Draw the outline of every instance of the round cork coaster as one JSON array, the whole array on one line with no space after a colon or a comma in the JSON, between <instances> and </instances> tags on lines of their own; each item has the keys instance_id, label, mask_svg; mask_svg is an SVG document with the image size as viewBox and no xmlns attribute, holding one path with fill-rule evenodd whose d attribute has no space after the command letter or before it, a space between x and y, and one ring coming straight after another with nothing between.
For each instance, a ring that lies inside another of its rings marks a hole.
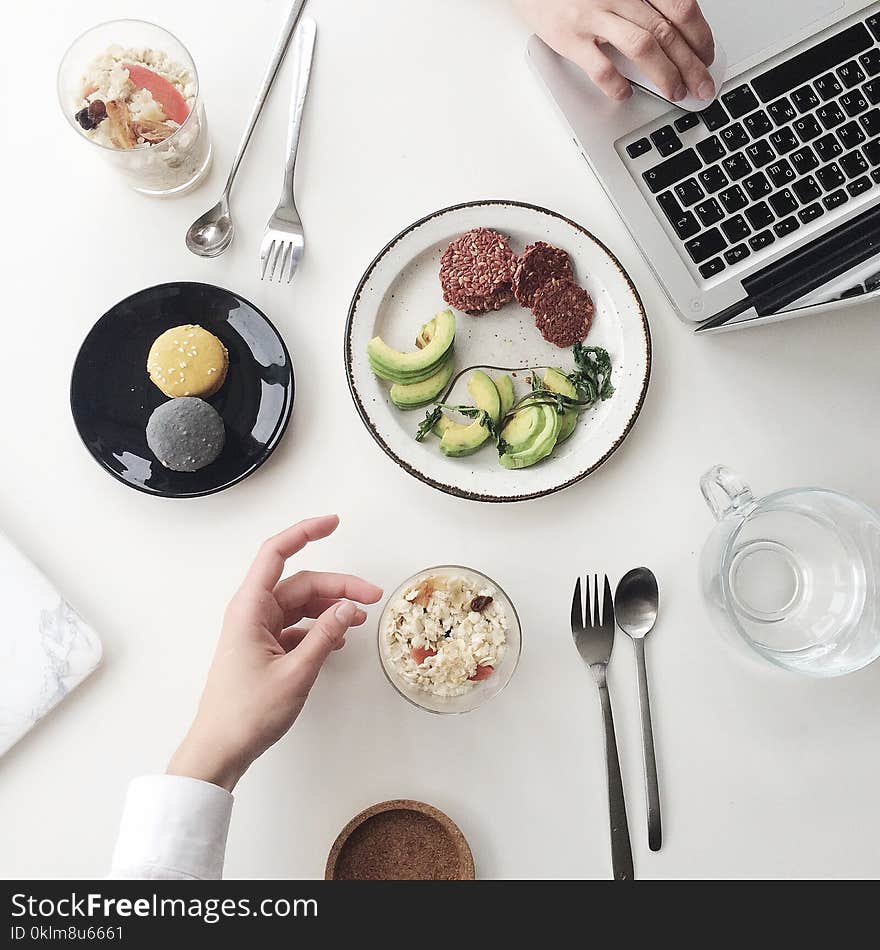
<instances>
[{"instance_id":1,"label":"round cork coaster","mask_svg":"<svg viewBox=\"0 0 880 950\"><path fill-rule=\"evenodd\" d=\"M325 880L473 880L475 876L473 856L464 835L451 819L433 806L415 800L392 800L373 805L359 814L346 825L333 844L326 865Z\"/></svg>"}]
</instances>

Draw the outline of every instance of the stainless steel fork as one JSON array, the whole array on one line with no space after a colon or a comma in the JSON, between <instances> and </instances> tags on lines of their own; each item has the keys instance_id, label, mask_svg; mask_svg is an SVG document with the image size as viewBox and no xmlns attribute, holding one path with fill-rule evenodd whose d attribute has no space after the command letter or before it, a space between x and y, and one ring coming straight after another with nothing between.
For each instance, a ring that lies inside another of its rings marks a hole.
<instances>
[{"instance_id":1,"label":"stainless steel fork","mask_svg":"<svg viewBox=\"0 0 880 950\"><path fill-rule=\"evenodd\" d=\"M314 52L317 27L313 19L302 19L294 37L295 78L291 108L291 116L287 144L287 158L282 196L274 213L267 224L260 250L261 279L274 280L277 273L279 282L290 282L304 253L305 242L302 222L295 206L294 189L295 167L304 109Z\"/></svg>"},{"instance_id":2,"label":"stainless steel fork","mask_svg":"<svg viewBox=\"0 0 880 950\"><path fill-rule=\"evenodd\" d=\"M633 862L610 696L606 679L607 666L611 656L615 627L613 599L607 574L604 581L604 605L601 609L598 576L594 575L592 609L590 594L590 578L586 577L586 612L583 608L580 577L576 582L571 609L571 629L575 644L582 659L588 666L598 687L603 715L608 790L613 876L615 880L632 880L634 876Z\"/></svg>"}]
</instances>

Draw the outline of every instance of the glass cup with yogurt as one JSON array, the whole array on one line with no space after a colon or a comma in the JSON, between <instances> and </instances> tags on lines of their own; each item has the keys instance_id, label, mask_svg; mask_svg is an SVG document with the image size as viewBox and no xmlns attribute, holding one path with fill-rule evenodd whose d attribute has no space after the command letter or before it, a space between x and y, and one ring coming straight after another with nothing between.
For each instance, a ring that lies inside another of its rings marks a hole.
<instances>
[{"instance_id":1,"label":"glass cup with yogurt","mask_svg":"<svg viewBox=\"0 0 880 950\"><path fill-rule=\"evenodd\" d=\"M152 23L135 20L116 20L97 25L76 38L63 58L58 72L58 91L60 106L72 128L116 167L135 191L153 197L174 197L190 192L204 179L210 168L212 152L196 67L188 51L176 37Z\"/></svg>"}]
</instances>

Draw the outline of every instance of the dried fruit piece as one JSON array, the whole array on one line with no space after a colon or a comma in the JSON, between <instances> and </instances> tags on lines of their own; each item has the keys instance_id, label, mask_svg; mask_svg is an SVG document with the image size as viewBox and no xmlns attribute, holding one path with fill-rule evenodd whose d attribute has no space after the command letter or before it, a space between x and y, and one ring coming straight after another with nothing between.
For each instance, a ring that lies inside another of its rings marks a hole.
<instances>
[{"instance_id":1,"label":"dried fruit piece","mask_svg":"<svg viewBox=\"0 0 880 950\"><path fill-rule=\"evenodd\" d=\"M160 105L166 117L181 125L186 121L190 111L185 100L177 88L165 78L144 66L136 64L125 64L131 82L138 88L145 89L150 92L154 100Z\"/></svg>"},{"instance_id":2,"label":"dried fruit piece","mask_svg":"<svg viewBox=\"0 0 880 950\"><path fill-rule=\"evenodd\" d=\"M133 125L134 133L141 139L152 144L156 144L163 141L171 135L174 130L173 128L164 123L147 120L140 120Z\"/></svg>"},{"instance_id":3,"label":"dried fruit piece","mask_svg":"<svg viewBox=\"0 0 880 950\"><path fill-rule=\"evenodd\" d=\"M499 309L513 298L512 280L517 260L505 236L486 228L476 228L451 241L440 260L440 279L445 301L452 307L476 315Z\"/></svg>"},{"instance_id":4,"label":"dried fruit piece","mask_svg":"<svg viewBox=\"0 0 880 950\"><path fill-rule=\"evenodd\" d=\"M470 610L475 612L480 613L491 603L493 602L493 597L486 595L478 595L473 598L470 605Z\"/></svg>"},{"instance_id":5,"label":"dried fruit piece","mask_svg":"<svg viewBox=\"0 0 880 950\"><path fill-rule=\"evenodd\" d=\"M107 114L105 103L101 100L96 100L84 107L75 114L75 119L84 130L89 131L95 128L106 118Z\"/></svg>"},{"instance_id":6,"label":"dried fruit piece","mask_svg":"<svg viewBox=\"0 0 880 950\"><path fill-rule=\"evenodd\" d=\"M568 253L545 242L537 242L526 247L514 273L513 282L514 297L524 307L530 308L534 305L538 294L548 282L554 279L573 279L573 272Z\"/></svg>"}]
</instances>

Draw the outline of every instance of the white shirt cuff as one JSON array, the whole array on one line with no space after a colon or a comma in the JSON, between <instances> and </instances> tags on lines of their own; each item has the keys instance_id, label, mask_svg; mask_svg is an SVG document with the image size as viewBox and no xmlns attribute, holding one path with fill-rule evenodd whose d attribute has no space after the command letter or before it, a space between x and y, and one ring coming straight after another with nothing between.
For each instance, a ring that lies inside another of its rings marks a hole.
<instances>
[{"instance_id":1,"label":"white shirt cuff","mask_svg":"<svg viewBox=\"0 0 880 950\"><path fill-rule=\"evenodd\" d=\"M186 879L220 879L222 875L226 842L234 797L218 786L188 777L168 775L139 777L130 783L109 877L128 879Z\"/></svg>"}]
</instances>

